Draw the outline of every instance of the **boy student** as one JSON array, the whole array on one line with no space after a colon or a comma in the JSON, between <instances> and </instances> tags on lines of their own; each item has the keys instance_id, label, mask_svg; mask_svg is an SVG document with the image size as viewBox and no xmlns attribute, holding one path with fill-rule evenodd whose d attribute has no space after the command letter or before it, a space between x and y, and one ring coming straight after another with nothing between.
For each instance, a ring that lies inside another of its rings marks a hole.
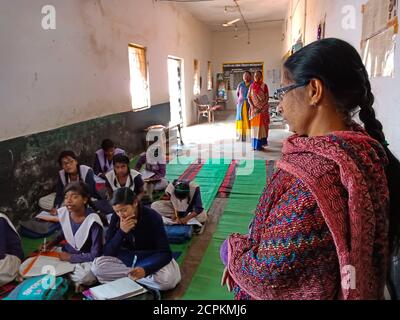
<instances>
[{"instance_id":1,"label":"boy student","mask_svg":"<svg viewBox=\"0 0 400 320\"><path fill-rule=\"evenodd\" d=\"M95 258L101 256L103 252L103 223L106 224L105 219L95 212L93 203L91 202L89 190L88 186L81 181L68 184L64 191L64 199L65 207L58 209L58 216L62 229L62 233L54 241L51 245L54 246L58 245L61 241L66 240L66 243L59 254L60 260L70 262L77 265L74 272L71 276L72 280L77 284L91 284L97 281L90 271L91 263Z\"/></svg>"},{"instance_id":2,"label":"boy student","mask_svg":"<svg viewBox=\"0 0 400 320\"><path fill-rule=\"evenodd\" d=\"M133 191L128 188L120 188L114 192L113 198L111 202L115 212L111 220L110 226L106 235L106 242L104 248L104 256L96 259L92 266L92 271L101 283L107 283L127 276L141 284L150 288L163 291L175 288L181 279L180 268L172 256L165 229L161 217L153 210L142 205Z\"/></svg>"},{"instance_id":3,"label":"boy student","mask_svg":"<svg viewBox=\"0 0 400 320\"><path fill-rule=\"evenodd\" d=\"M207 220L207 215L203 207L201 198L200 187L194 182L182 180L175 180L173 183L169 184L165 192L167 200L161 200L153 203L151 208L158 212L162 216L173 220L179 224L186 225L190 220L195 219L201 224L204 225Z\"/></svg>"},{"instance_id":4,"label":"boy student","mask_svg":"<svg viewBox=\"0 0 400 320\"><path fill-rule=\"evenodd\" d=\"M144 183L140 174L138 171L129 168L130 159L125 155L119 154L113 157L113 163L114 169L106 174L106 186L108 190L110 198L112 198L113 192L120 188L126 187L133 191L138 197L141 201L144 192L143 189Z\"/></svg>"},{"instance_id":5,"label":"boy student","mask_svg":"<svg viewBox=\"0 0 400 320\"><path fill-rule=\"evenodd\" d=\"M24 257L23 251L20 238L14 226L9 219L5 214L0 213L0 286L7 284L15 280L18 275L19 268Z\"/></svg>"},{"instance_id":6,"label":"boy student","mask_svg":"<svg viewBox=\"0 0 400 320\"><path fill-rule=\"evenodd\" d=\"M105 174L113 170L113 156L120 154L125 154L125 151L119 148L116 148L114 142L109 139L102 140L101 149L96 151L96 157L93 169L95 174L96 175L104 179L105 179Z\"/></svg>"}]
</instances>

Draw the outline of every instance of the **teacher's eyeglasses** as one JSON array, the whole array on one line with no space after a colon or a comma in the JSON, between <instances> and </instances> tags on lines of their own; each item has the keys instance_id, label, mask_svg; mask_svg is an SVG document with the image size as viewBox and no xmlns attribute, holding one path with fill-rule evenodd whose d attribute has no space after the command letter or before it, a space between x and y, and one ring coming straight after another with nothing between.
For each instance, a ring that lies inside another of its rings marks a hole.
<instances>
[{"instance_id":1,"label":"teacher's eyeglasses","mask_svg":"<svg viewBox=\"0 0 400 320\"><path fill-rule=\"evenodd\" d=\"M282 101L285 95L289 92L293 90L298 88L307 86L308 84L309 83L305 83L303 84L294 84L284 87L281 88L277 90L276 91L274 94L274 98L277 100Z\"/></svg>"}]
</instances>

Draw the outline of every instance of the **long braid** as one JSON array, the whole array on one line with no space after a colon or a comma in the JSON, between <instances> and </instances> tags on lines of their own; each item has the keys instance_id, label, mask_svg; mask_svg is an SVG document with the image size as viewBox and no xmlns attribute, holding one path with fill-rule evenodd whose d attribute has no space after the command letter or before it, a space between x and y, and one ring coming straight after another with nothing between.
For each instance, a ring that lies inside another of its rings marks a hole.
<instances>
[{"instance_id":1,"label":"long braid","mask_svg":"<svg viewBox=\"0 0 400 320\"><path fill-rule=\"evenodd\" d=\"M383 130L383 126L380 121L376 118L376 114L373 107L374 101L374 96L371 91L371 87L367 72L364 67L364 75L365 95L359 105L360 107L360 119L363 123L368 134L382 144L388 157L389 163L385 170L388 183L390 198L390 211L389 222L390 220L389 232L390 248L392 252L394 248L396 248L400 239L400 212L398 212L400 207L400 162L389 149L389 145L386 140Z\"/></svg>"},{"instance_id":2,"label":"long braid","mask_svg":"<svg viewBox=\"0 0 400 320\"><path fill-rule=\"evenodd\" d=\"M371 85L369 79L366 69L364 67L362 68L364 87L364 96L362 100L359 105L361 109L359 115L360 119L364 124L366 130L370 136L379 142L385 147L387 146L386 138L383 132L383 126L381 122L377 119L375 111L373 107L375 100L374 96L371 89Z\"/></svg>"}]
</instances>

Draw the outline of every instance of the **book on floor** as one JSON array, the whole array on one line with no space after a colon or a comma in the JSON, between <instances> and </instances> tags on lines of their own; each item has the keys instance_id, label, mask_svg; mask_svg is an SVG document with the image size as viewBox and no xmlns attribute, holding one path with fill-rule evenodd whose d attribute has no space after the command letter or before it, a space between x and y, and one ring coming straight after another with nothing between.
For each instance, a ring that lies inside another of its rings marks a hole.
<instances>
[{"instance_id":1,"label":"book on floor","mask_svg":"<svg viewBox=\"0 0 400 320\"><path fill-rule=\"evenodd\" d=\"M51 256L45 256L42 255L29 258L22 263L20 267L20 274L25 278L34 277L49 273L50 270L54 276L61 276L73 272L75 269L75 265L65 261L61 261L59 258Z\"/></svg>"},{"instance_id":2,"label":"book on floor","mask_svg":"<svg viewBox=\"0 0 400 320\"><path fill-rule=\"evenodd\" d=\"M56 216L57 215L53 215L49 212L46 211L42 211L34 218L39 219L44 221L48 221L53 222L53 221Z\"/></svg>"},{"instance_id":3,"label":"book on floor","mask_svg":"<svg viewBox=\"0 0 400 320\"><path fill-rule=\"evenodd\" d=\"M105 284L92 288L90 290L91 295L93 299L98 300L124 300L147 292L148 291L136 282L127 277L121 279Z\"/></svg>"},{"instance_id":4,"label":"book on floor","mask_svg":"<svg viewBox=\"0 0 400 320\"><path fill-rule=\"evenodd\" d=\"M172 226L175 225L180 225L177 222L171 219L166 217L162 217L165 226L166 225ZM201 227L203 226L196 218L192 218L194 219L189 220L186 225L191 226L196 226Z\"/></svg>"}]
</instances>

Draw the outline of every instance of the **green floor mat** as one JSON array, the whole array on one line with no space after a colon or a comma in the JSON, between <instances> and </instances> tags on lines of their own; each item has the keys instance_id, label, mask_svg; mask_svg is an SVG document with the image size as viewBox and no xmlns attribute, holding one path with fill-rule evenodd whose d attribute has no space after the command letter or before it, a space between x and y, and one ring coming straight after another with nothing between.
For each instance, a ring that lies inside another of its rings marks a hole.
<instances>
[{"instance_id":1,"label":"green floor mat","mask_svg":"<svg viewBox=\"0 0 400 320\"><path fill-rule=\"evenodd\" d=\"M135 157L130 160L130 164L129 165L130 169L135 169L137 163L140 157L140 155L136 155Z\"/></svg>"},{"instance_id":2,"label":"green floor mat","mask_svg":"<svg viewBox=\"0 0 400 320\"><path fill-rule=\"evenodd\" d=\"M199 267L188 289L183 298L185 300L201 300L205 299L214 300L233 300L233 294L228 292L226 288L222 288L220 283L224 267L220 259L220 246L227 237L233 233L247 233L249 224L251 221L260 197L265 187L266 181L266 165L265 161L254 161L254 169L251 174L245 176L237 175L229 201L222 217Z\"/></svg>"},{"instance_id":3,"label":"green floor mat","mask_svg":"<svg viewBox=\"0 0 400 320\"><path fill-rule=\"evenodd\" d=\"M29 257L30 256L37 250L38 250L41 245L43 245L44 241L44 237L43 239L30 239L25 237L21 237L22 246L24 253L25 257ZM48 238L47 239L48 242L52 239Z\"/></svg>"},{"instance_id":4,"label":"green floor mat","mask_svg":"<svg viewBox=\"0 0 400 320\"><path fill-rule=\"evenodd\" d=\"M177 263L181 266L191 245L191 241L190 241L183 244L172 244L170 245L172 252L176 253L180 253L180 255L178 259L177 258Z\"/></svg>"},{"instance_id":5,"label":"green floor mat","mask_svg":"<svg viewBox=\"0 0 400 320\"><path fill-rule=\"evenodd\" d=\"M213 202L224 179L228 169L231 162L230 160L218 159L208 159L204 164L202 168L196 177L195 181L199 186L201 191L201 195L204 209L207 211L211 208Z\"/></svg>"},{"instance_id":6,"label":"green floor mat","mask_svg":"<svg viewBox=\"0 0 400 320\"><path fill-rule=\"evenodd\" d=\"M180 177L186 170L195 160L195 158L191 157L179 157L171 160L167 165L167 172L166 176L167 180L171 182Z\"/></svg>"}]
</instances>

